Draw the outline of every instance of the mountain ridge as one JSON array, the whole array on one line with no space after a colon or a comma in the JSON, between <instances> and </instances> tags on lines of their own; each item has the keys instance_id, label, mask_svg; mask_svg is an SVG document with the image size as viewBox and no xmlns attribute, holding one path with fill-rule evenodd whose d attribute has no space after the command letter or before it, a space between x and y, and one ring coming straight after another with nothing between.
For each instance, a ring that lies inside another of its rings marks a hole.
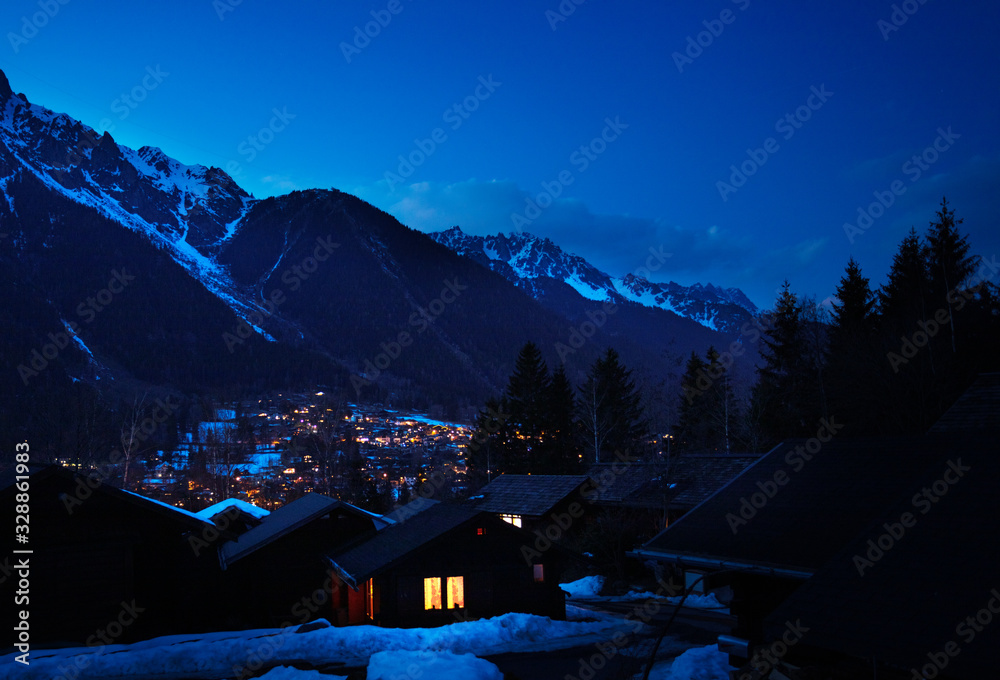
<instances>
[{"instance_id":1,"label":"mountain ridge","mask_svg":"<svg viewBox=\"0 0 1000 680\"><path fill-rule=\"evenodd\" d=\"M588 300L620 303L626 301L674 313L693 320L712 330L735 333L760 310L737 288L724 289L710 284L695 284L687 287L673 282L659 283L631 272L622 277L613 277L601 271L580 256L565 251L549 239L526 232L480 236L468 235L458 226L428 235L456 252L491 268L531 293L537 299L546 296L544 279L560 280ZM653 253L662 262L669 258L669 254Z\"/></svg>"},{"instance_id":2,"label":"mountain ridge","mask_svg":"<svg viewBox=\"0 0 1000 680\"><path fill-rule=\"evenodd\" d=\"M250 394L320 384L361 400L468 408L480 405L506 383L520 347L530 340L539 345L550 366L565 362L568 373L578 380L606 346L615 346L628 364L654 381L672 379L682 356L732 339L686 318L622 298L620 308L569 353L560 351L593 315L595 302L582 297L564 281L541 277L515 283L488 262L476 262L358 198L334 189L316 189L256 200L219 168L183 164L150 145L134 150L64 114L57 114L14 93L0 70L0 269L0 295L27 301L0 313L14 331L0 341L5 366L0 381L11 406L0 420L10 433L25 432L33 409L64 409L34 388L42 384L58 392L86 383L106 391L164 390L182 393ZM70 346L51 350L50 336L61 337L75 323ZM552 242L545 242L552 266L570 261ZM108 285L114 270L135 277L128 286ZM104 301L83 318L78 310L91 298ZM550 294L539 297L524 285L527 281ZM582 273L590 266L580 258L571 262Z\"/></svg>"}]
</instances>

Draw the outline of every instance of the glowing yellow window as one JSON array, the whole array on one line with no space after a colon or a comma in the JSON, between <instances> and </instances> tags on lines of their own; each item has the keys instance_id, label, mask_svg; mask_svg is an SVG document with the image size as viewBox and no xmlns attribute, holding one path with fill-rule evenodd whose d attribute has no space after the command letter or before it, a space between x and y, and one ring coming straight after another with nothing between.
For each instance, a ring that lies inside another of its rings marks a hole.
<instances>
[{"instance_id":1,"label":"glowing yellow window","mask_svg":"<svg viewBox=\"0 0 1000 680\"><path fill-rule=\"evenodd\" d=\"M502 520L511 524L518 527L522 527L522 518L520 515L506 514L502 514L501 517Z\"/></svg>"},{"instance_id":2,"label":"glowing yellow window","mask_svg":"<svg viewBox=\"0 0 1000 680\"><path fill-rule=\"evenodd\" d=\"M424 578L424 590L425 610L438 610L442 608L441 578Z\"/></svg>"},{"instance_id":3,"label":"glowing yellow window","mask_svg":"<svg viewBox=\"0 0 1000 680\"><path fill-rule=\"evenodd\" d=\"M464 608L464 576L447 577L447 603L448 609L460 609Z\"/></svg>"}]
</instances>

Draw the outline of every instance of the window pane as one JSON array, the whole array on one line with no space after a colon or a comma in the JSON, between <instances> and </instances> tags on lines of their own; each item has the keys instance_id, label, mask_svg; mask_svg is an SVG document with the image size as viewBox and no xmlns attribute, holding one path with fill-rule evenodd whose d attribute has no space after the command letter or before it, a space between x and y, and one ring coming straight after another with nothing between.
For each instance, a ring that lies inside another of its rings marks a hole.
<instances>
[{"instance_id":1,"label":"window pane","mask_svg":"<svg viewBox=\"0 0 1000 680\"><path fill-rule=\"evenodd\" d=\"M534 582L544 582L544 565L540 564L534 564L533 568Z\"/></svg>"},{"instance_id":2,"label":"window pane","mask_svg":"<svg viewBox=\"0 0 1000 680\"><path fill-rule=\"evenodd\" d=\"M374 615L374 604L373 581L374 580L370 579L367 581L366 600L366 606L368 617L373 619Z\"/></svg>"},{"instance_id":3,"label":"window pane","mask_svg":"<svg viewBox=\"0 0 1000 680\"><path fill-rule=\"evenodd\" d=\"M459 608L464 608L464 577L459 576L455 577L447 577L448 609Z\"/></svg>"},{"instance_id":4,"label":"window pane","mask_svg":"<svg viewBox=\"0 0 1000 680\"><path fill-rule=\"evenodd\" d=\"M424 578L424 590L425 610L442 609L441 579L437 577L433 578Z\"/></svg>"},{"instance_id":5,"label":"window pane","mask_svg":"<svg viewBox=\"0 0 1000 680\"><path fill-rule=\"evenodd\" d=\"M522 527L522 519L520 515L506 514L502 514L501 517L504 521L518 527Z\"/></svg>"}]
</instances>

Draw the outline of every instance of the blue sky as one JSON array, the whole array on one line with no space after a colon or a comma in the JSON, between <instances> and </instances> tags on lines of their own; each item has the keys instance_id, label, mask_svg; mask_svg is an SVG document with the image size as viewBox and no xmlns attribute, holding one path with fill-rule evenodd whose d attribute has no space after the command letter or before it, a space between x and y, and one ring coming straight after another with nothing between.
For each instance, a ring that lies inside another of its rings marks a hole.
<instances>
[{"instance_id":1,"label":"blue sky","mask_svg":"<svg viewBox=\"0 0 1000 680\"><path fill-rule=\"evenodd\" d=\"M924 231L944 193L964 221L975 253L988 257L1000 253L1000 125L999 56L992 42L1000 27L1000 6L990 2L858 2L723 0L690 3L534 1L507 3L400 0L276 3L257 0L175 0L167 2L8 0L0 11L0 65L18 93L97 128L108 125L119 144L158 146L181 161L223 167L258 198L299 188L334 187L360 196L413 227L429 232L455 226L480 234L512 231L521 215L520 228L552 239L616 276L641 268L653 247L674 254L651 279L740 287L764 307L785 278L795 291L823 298L831 294L851 254L875 283L882 282L898 243L912 225ZM850 241L843 228L875 200L874 191L893 203ZM734 179L731 165L753 173Z\"/></svg>"}]
</instances>

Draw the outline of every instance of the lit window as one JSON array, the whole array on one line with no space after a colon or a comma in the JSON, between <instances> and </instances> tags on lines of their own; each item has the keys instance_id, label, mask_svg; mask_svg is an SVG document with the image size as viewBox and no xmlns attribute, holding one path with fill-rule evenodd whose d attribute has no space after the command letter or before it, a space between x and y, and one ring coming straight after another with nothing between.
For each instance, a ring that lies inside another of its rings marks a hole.
<instances>
[{"instance_id":1,"label":"lit window","mask_svg":"<svg viewBox=\"0 0 1000 680\"><path fill-rule=\"evenodd\" d=\"M477 535L481 536L484 535L484 528L480 527L478 528L477 529Z\"/></svg>"},{"instance_id":2,"label":"lit window","mask_svg":"<svg viewBox=\"0 0 1000 680\"><path fill-rule=\"evenodd\" d=\"M533 574L535 582L544 582L544 565L540 564L534 564L533 567Z\"/></svg>"},{"instance_id":3,"label":"lit window","mask_svg":"<svg viewBox=\"0 0 1000 680\"><path fill-rule=\"evenodd\" d=\"M374 580L370 579L367 581L366 602L366 608L369 619L374 619L374 604L373 581Z\"/></svg>"},{"instance_id":4,"label":"lit window","mask_svg":"<svg viewBox=\"0 0 1000 680\"><path fill-rule=\"evenodd\" d=\"M460 609L464 608L464 576L447 577L447 603L448 609Z\"/></svg>"},{"instance_id":5,"label":"lit window","mask_svg":"<svg viewBox=\"0 0 1000 680\"><path fill-rule=\"evenodd\" d=\"M520 515L502 514L501 517L502 520L511 524L518 527L522 527L522 519Z\"/></svg>"},{"instance_id":6,"label":"lit window","mask_svg":"<svg viewBox=\"0 0 1000 680\"><path fill-rule=\"evenodd\" d=\"M441 578L424 578L424 588L425 610L438 610L442 608Z\"/></svg>"}]
</instances>

